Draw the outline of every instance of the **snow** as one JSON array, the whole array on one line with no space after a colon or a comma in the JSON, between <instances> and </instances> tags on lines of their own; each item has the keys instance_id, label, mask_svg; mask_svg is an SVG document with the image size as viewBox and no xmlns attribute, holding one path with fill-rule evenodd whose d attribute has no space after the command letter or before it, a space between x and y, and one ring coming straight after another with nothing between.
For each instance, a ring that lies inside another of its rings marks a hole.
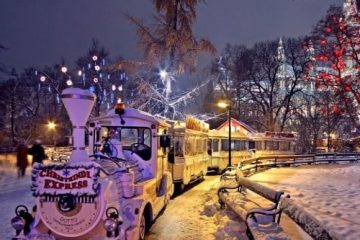
<instances>
[{"instance_id":1,"label":"snow","mask_svg":"<svg viewBox=\"0 0 360 240\"><path fill-rule=\"evenodd\" d=\"M360 200L359 196L360 174L360 165L354 164L334 164L328 165L324 164L289 168L276 168L252 175L250 179L274 189L284 191L300 206L313 216L319 224L326 229L334 239L360 239ZM221 210L218 203L217 190L220 185L219 176L206 176L206 180L196 185L187 191L171 200L169 205L156 221L146 239L236 239L246 239L246 225L229 209ZM10 225L11 218L15 216L14 211L17 204L24 204L31 209L35 202L30 189L31 183L30 168L28 168L25 178L18 178L15 167L0 166L0 198L1 206L0 215L0 235L2 239L10 239L14 232ZM295 226L286 215L282 215L280 224L292 239L311 239L302 233L299 227ZM257 199L257 194L247 196L253 201Z\"/></svg>"},{"instance_id":2,"label":"snow","mask_svg":"<svg viewBox=\"0 0 360 240\"><path fill-rule=\"evenodd\" d=\"M26 175L21 178L17 178L17 171L15 167L8 167L0 166L0 200L1 204L0 213L0 233L1 239L11 239L15 231L13 229L10 224L11 219L15 216L15 209L17 205L22 204L28 208L30 212L35 203L35 200L30 189L31 185L30 167L26 169Z\"/></svg>"},{"instance_id":3,"label":"snow","mask_svg":"<svg viewBox=\"0 0 360 240\"><path fill-rule=\"evenodd\" d=\"M360 192L359 188L360 184L360 165L354 164L334 164L330 165L303 166L294 168L275 168L249 177L257 182L278 190L282 190L291 196L291 199L301 206L317 220L328 232L334 239L360 239L360 220L358 216L360 215Z\"/></svg>"}]
</instances>

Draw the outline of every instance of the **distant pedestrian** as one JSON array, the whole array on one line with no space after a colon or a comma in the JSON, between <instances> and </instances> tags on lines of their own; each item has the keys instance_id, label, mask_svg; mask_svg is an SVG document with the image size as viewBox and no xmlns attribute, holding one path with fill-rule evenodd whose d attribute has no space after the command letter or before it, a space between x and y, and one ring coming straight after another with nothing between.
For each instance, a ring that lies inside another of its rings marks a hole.
<instances>
[{"instance_id":1,"label":"distant pedestrian","mask_svg":"<svg viewBox=\"0 0 360 240\"><path fill-rule=\"evenodd\" d=\"M28 148L22 140L17 147L17 161L18 173L18 177L22 177L25 176L25 172L26 168L29 164L28 163L27 154L28 156Z\"/></svg>"},{"instance_id":2,"label":"distant pedestrian","mask_svg":"<svg viewBox=\"0 0 360 240\"><path fill-rule=\"evenodd\" d=\"M36 162L38 163L42 163L45 158L46 160L47 156L45 155L45 151L42 145L40 140L36 140L34 144L29 150L29 154L33 156L32 165Z\"/></svg>"}]
</instances>

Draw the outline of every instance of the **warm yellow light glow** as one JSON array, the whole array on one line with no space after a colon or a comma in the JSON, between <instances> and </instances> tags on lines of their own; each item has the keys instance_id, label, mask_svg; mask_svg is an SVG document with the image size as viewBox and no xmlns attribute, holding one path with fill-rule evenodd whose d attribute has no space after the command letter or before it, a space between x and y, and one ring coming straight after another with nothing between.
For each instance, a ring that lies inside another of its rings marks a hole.
<instances>
[{"instance_id":1,"label":"warm yellow light glow","mask_svg":"<svg viewBox=\"0 0 360 240\"><path fill-rule=\"evenodd\" d=\"M230 105L228 103L224 102L221 102L217 103L218 107L222 108L226 108Z\"/></svg>"},{"instance_id":2,"label":"warm yellow light glow","mask_svg":"<svg viewBox=\"0 0 360 240\"><path fill-rule=\"evenodd\" d=\"M336 133L330 133L330 138L332 139L336 139Z\"/></svg>"},{"instance_id":3,"label":"warm yellow light glow","mask_svg":"<svg viewBox=\"0 0 360 240\"><path fill-rule=\"evenodd\" d=\"M55 130L56 126L56 125L53 121L49 121L47 125L48 129L51 130Z\"/></svg>"}]
</instances>

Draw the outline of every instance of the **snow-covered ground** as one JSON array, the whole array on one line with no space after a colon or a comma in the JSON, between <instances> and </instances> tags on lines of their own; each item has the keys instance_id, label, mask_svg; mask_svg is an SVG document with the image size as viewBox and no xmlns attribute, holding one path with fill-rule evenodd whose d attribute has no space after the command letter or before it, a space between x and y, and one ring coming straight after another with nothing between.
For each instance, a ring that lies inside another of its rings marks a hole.
<instances>
[{"instance_id":1,"label":"snow-covered ground","mask_svg":"<svg viewBox=\"0 0 360 240\"><path fill-rule=\"evenodd\" d=\"M208 240L215 239L240 239L244 240L248 239L246 235L246 227L245 223L239 220L238 216L229 210L221 210L218 203L217 192L220 183L219 176L206 176L205 181L195 185L190 189L172 200L164 212L156 221L150 230L147 240L173 240L204 239Z\"/></svg>"},{"instance_id":2,"label":"snow-covered ground","mask_svg":"<svg viewBox=\"0 0 360 240\"><path fill-rule=\"evenodd\" d=\"M11 239L14 233L14 231L10 224L11 219L15 216L15 209L17 205L22 204L28 207L30 212L35 200L32 196L32 192L30 191L31 183L30 168L28 168L25 176L21 178L17 178L17 172L15 167L9 167L0 166L0 204L1 202L0 211L0 239Z\"/></svg>"},{"instance_id":3,"label":"snow-covered ground","mask_svg":"<svg viewBox=\"0 0 360 240\"><path fill-rule=\"evenodd\" d=\"M271 169L251 176L251 179L279 190L283 190L291 195L293 199L303 206L318 219L330 233L338 239L360 239L360 197L360 165L346 165L337 164L331 165L304 166L300 167ZM245 225L232 213L228 210L220 210L218 205L216 192L219 185L219 176L207 176L206 180L196 185L188 191L172 200L163 214L159 217L150 231L148 239L234 239L246 239L245 232ZM0 200L1 204L0 215L0 239L10 239L13 231L10 225L10 220L14 215L14 209L19 204L24 204L30 208L35 203L30 190L30 168L27 169L27 175L23 178L17 179L15 168L0 167ZM296 230L292 229L289 233L292 238L303 239L294 236ZM285 216L281 223L286 225L288 221Z\"/></svg>"},{"instance_id":4,"label":"snow-covered ground","mask_svg":"<svg viewBox=\"0 0 360 240\"><path fill-rule=\"evenodd\" d=\"M337 239L360 239L360 164L351 165L333 164L331 165L303 166L292 168L277 168L268 170L262 173L253 175L251 179L275 189L284 191L290 195L292 199L306 208L308 212L318 220L331 235Z\"/></svg>"}]
</instances>

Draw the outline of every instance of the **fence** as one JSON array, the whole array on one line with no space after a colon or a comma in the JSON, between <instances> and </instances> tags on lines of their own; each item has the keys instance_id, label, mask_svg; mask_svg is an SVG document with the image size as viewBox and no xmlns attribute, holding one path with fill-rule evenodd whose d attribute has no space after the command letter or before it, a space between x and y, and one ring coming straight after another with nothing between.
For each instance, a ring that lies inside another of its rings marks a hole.
<instances>
[{"instance_id":1,"label":"fence","mask_svg":"<svg viewBox=\"0 0 360 240\"><path fill-rule=\"evenodd\" d=\"M360 153L324 153L320 154L298 155L281 155L265 156L254 158L247 159L239 163L239 168L244 172L251 173L252 171L256 172L261 169L266 168L275 167L292 166L308 164L309 165L314 164L327 163L350 162L358 162L360 159Z\"/></svg>"}]
</instances>

